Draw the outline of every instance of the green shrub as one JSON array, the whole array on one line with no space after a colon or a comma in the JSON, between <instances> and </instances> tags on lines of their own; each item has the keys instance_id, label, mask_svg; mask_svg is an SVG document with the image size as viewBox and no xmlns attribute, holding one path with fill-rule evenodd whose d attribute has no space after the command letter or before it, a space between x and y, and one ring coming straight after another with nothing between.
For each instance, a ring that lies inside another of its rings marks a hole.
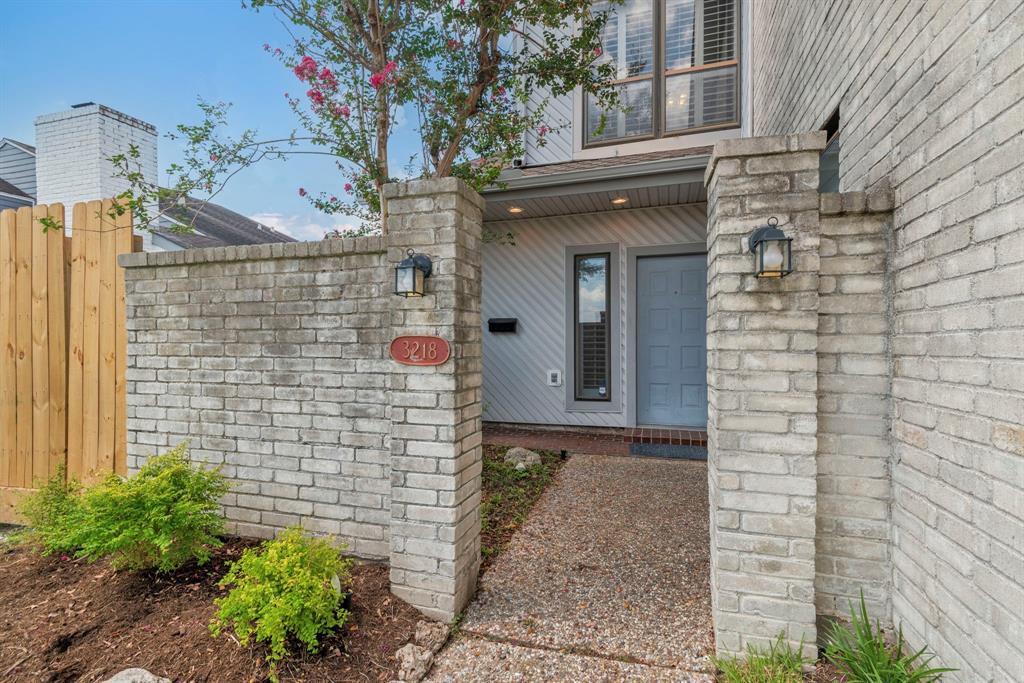
<instances>
[{"instance_id":1,"label":"green shrub","mask_svg":"<svg viewBox=\"0 0 1024 683\"><path fill-rule=\"evenodd\" d=\"M900 627L895 643L888 645L881 627L876 623L873 627L869 619L864 598L862 592L857 608L851 603L851 626L848 630L842 623L833 623L828 633L825 655L851 683L930 683L942 680L942 674L956 669L928 667L935 655L927 655L925 648L905 655L906 643Z\"/></svg>"},{"instance_id":2,"label":"green shrub","mask_svg":"<svg viewBox=\"0 0 1024 683\"><path fill-rule=\"evenodd\" d=\"M81 487L75 479L66 479L66 469L62 464L56 473L43 484L39 489L23 498L18 507L18 511L28 524L28 528L16 540L38 546L43 554L68 553L75 550L69 540L70 535L69 522L76 518L81 504Z\"/></svg>"},{"instance_id":3,"label":"green shrub","mask_svg":"<svg viewBox=\"0 0 1024 683\"><path fill-rule=\"evenodd\" d=\"M763 650L748 644L746 657L730 656L714 657L713 662L721 671L720 679L726 683L801 683L803 679L803 668L813 662L802 655L802 643L797 649L793 649L781 633L776 640L768 645L768 650Z\"/></svg>"},{"instance_id":4,"label":"green shrub","mask_svg":"<svg viewBox=\"0 0 1024 683\"><path fill-rule=\"evenodd\" d=\"M202 564L209 560L212 548L223 545L219 538L225 528L218 501L228 490L227 484L219 471L195 467L186 459L187 442L166 454L151 457L134 477L127 479L112 475L102 482L83 490L73 481L65 485L58 474L37 493L29 496L22 509L33 528L28 537L38 541L44 553L65 552L91 561L110 556L114 568L174 570L192 560Z\"/></svg>"},{"instance_id":5,"label":"green shrub","mask_svg":"<svg viewBox=\"0 0 1024 683\"><path fill-rule=\"evenodd\" d=\"M350 614L342 607L350 581L351 560L342 557L338 549L325 539L308 537L297 527L284 532L275 540L264 543L259 549L247 549L218 584L223 588L232 587L227 596L214 600L220 611L209 627L215 637L228 627L234 631L243 646L255 641L268 643L270 650L267 660L271 666L271 679L276 681L276 665L288 652L288 640L293 638L313 653L318 649L320 636L344 625Z\"/></svg>"}]
</instances>

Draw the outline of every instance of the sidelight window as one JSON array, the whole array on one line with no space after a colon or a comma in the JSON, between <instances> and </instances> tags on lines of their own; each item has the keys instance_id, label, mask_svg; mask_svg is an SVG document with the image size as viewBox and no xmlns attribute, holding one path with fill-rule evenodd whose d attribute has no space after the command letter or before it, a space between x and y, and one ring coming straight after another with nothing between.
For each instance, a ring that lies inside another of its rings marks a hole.
<instances>
[{"instance_id":1,"label":"sidelight window","mask_svg":"<svg viewBox=\"0 0 1024 683\"><path fill-rule=\"evenodd\" d=\"M595 254L579 254L574 257L574 292L575 310L574 317L575 339L575 400L596 401L611 401L611 344L612 340L610 300L611 296L610 253Z\"/></svg>"}]
</instances>

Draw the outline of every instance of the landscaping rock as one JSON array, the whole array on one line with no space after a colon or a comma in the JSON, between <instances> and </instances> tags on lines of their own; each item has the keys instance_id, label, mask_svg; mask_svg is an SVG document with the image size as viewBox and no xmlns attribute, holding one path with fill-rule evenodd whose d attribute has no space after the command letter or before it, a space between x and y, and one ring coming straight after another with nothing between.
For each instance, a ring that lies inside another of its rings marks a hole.
<instances>
[{"instance_id":1,"label":"landscaping rock","mask_svg":"<svg viewBox=\"0 0 1024 683\"><path fill-rule=\"evenodd\" d=\"M131 668L120 672L107 680L103 683L172 683L171 679L157 676L142 668Z\"/></svg>"},{"instance_id":2,"label":"landscaping rock","mask_svg":"<svg viewBox=\"0 0 1024 683\"><path fill-rule=\"evenodd\" d=\"M541 464L541 456L536 452L520 447L515 447L510 449L505 455L504 460L507 463L515 463L517 466L521 464L525 466Z\"/></svg>"},{"instance_id":3,"label":"landscaping rock","mask_svg":"<svg viewBox=\"0 0 1024 683\"><path fill-rule=\"evenodd\" d=\"M447 624L439 622L421 621L416 624L415 639L415 643L433 653L437 653L444 645L447 640L449 633L449 628Z\"/></svg>"},{"instance_id":4,"label":"landscaping rock","mask_svg":"<svg viewBox=\"0 0 1024 683\"><path fill-rule=\"evenodd\" d=\"M399 672L398 677L400 681L417 683L423 679L429 671L435 654L430 650L410 642L395 653L399 664Z\"/></svg>"}]
</instances>

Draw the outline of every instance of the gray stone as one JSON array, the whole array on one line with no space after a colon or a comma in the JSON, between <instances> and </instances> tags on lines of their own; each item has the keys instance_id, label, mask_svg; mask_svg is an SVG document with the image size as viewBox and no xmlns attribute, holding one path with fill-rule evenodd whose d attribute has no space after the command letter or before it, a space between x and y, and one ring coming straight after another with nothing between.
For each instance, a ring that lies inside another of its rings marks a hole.
<instances>
[{"instance_id":1,"label":"gray stone","mask_svg":"<svg viewBox=\"0 0 1024 683\"><path fill-rule=\"evenodd\" d=\"M520 464L526 466L541 464L541 456L537 453L528 449L520 447L515 447L508 450L504 458L505 463L516 463L517 469Z\"/></svg>"},{"instance_id":2,"label":"gray stone","mask_svg":"<svg viewBox=\"0 0 1024 683\"><path fill-rule=\"evenodd\" d=\"M434 653L438 652L444 645L447 640L450 629L448 625L441 622L421 621L417 623L415 633L415 643L420 646L429 650Z\"/></svg>"},{"instance_id":3,"label":"gray stone","mask_svg":"<svg viewBox=\"0 0 1024 683\"><path fill-rule=\"evenodd\" d=\"M142 668L131 668L120 672L103 682L106 683L172 683L171 679L157 676Z\"/></svg>"},{"instance_id":4,"label":"gray stone","mask_svg":"<svg viewBox=\"0 0 1024 683\"><path fill-rule=\"evenodd\" d=\"M435 654L429 649L412 643L408 643L397 651L396 655L399 665L398 680L416 683L424 678L429 671Z\"/></svg>"}]
</instances>

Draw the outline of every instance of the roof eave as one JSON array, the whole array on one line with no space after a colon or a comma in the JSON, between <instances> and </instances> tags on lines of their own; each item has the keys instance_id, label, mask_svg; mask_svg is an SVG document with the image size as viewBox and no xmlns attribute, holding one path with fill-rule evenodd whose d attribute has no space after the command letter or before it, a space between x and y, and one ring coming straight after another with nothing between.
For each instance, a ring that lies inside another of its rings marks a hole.
<instances>
[{"instance_id":1,"label":"roof eave","mask_svg":"<svg viewBox=\"0 0 1024 683\"><path fill-rule=\"evenodd\" d=\"M484 197L491 200L509 201L596 192L614 192L636 188L695 183L703 184L703 177L710 155L703 154L695 156L676 158L543 175L498 178L503 187L493 186L480 192Z\"/></svg>"},{"instance_id":2,"label":"roof eave","mask_svg":"<svg viewBox=\"0 0 1024 683\"><path fill-rule=\"evenodd\" d=\"M21 143L15 140L8 138L0 138L0 148L5 144L9 144L14 147L33 157L37 157L36 150L26 147L25 143Z\"/></svg>"}]
</instances>

